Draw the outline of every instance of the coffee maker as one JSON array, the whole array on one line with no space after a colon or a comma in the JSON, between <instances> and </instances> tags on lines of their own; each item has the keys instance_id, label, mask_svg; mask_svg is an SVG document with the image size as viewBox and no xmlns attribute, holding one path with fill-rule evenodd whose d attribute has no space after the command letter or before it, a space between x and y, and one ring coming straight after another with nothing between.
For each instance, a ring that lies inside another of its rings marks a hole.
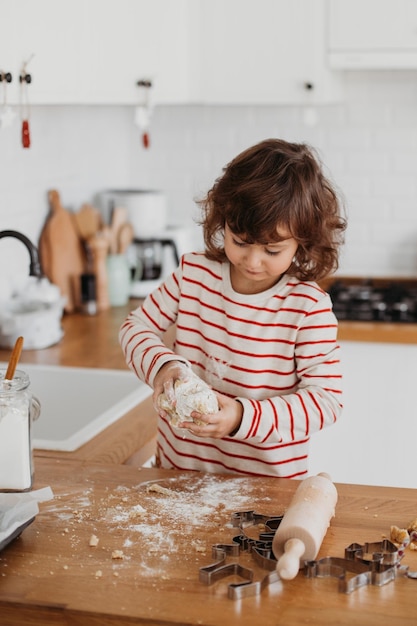
<instances>
[{"instance_id":1,"label":"coffee maker","mask_svg":"<svg viewBox=\"0 0 417 626\"><path fill-rule=\"evenodd\" d=\"M196 238L196 227L177 226L168 228L153 236L145 237L135 237L128 251L128 257L132 272L132 278L131 297L144 298L173 272L179 264L181 256L187 252L202 248L202 246L195 246Z\"/></svg>"},{"instance_id":2,"label":"coffee maker","mask_svg":"<svg viewBox=\"0 0 417 626\"><path fill-rule=\"evenodd\" d=\"M128 260L132 275L131 297L143 298L152 291L178 266L181 255L192 250L203 249L202 236L190 218L190 225L168 226L167 198L163 191L151 189L112 189L101 192L99 196L99 203L104 221L110 223L112 211L116 206L123 206L127 208L129 220L133 226L134 234L134 239L127 252Z\"/></svg>"}]
</instances>

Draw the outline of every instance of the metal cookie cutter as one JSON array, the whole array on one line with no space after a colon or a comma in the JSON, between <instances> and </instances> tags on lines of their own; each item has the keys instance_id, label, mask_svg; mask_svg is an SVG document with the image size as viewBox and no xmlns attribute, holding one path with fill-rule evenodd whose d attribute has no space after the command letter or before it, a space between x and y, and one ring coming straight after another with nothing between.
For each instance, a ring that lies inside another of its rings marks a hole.
<instances>
[{"instance_id":1,"label":"metal cookie cutter","mask_svg":"<svg viewBox=\"0 0 417 626\"><path fill-rule=\"evenodd\" d=\"M228 597L235 600L259 594L267 586L279 580L279 576L276 570L276 560L272 552L272 541L277 527L282 520L283 516L274 517L258 514L253 511L245 511L232 514L232 526L240 528L240 533L233 538L233 544L216 544L212 546L212 557L219 559L209 566L201 567L199 571L199 581L209 585L231 575L237 575L244 580L240 583L232 583L228 585ZM235 557L240 555L241 551L246 551L251 553L255 561L263 568L271 572L258 581L253 581L253 570L242 566L238 562L226 563L227 554ZM249 538L244 529L250 526L255 526L260 524L265 525L265 531L259 533L259 539Z\"/></svg>"},{"instance_id":2,"label":"metal cookie cutter","mask_svg":"<svg viewBox=\"0 0 417 626\"><path fill-rule=\"evenodd\" d=\"M273 570L276 568L276 559L272 550L272 543L276 531L284 516L268 516L257 513L253 511L245 511L232 514L232 525L240 529L240 533L233 538L233 542L238 543L242 551L246 551L252 554L254 561L264 569ZM246 534L245 529L249 527L257 526L258 525L264 525L264 530L259 533L258 539L253 539Z\"/></svg>"},{"instance_id":3,"label":"metal cookie cutter","mask_svg":"<svg viewBox=\"0 0 417 626\"><path fill-rule=\"evenodd\" d=\"M310 578L315 577L334 577L339 580L338 587L339 591L346 593L350 593L357 588L369 584L371 579L371 573L368 565L357 561L336 557L325 557L319 560L306 561L304 571L306 576ZM347 580L346 578L348 572L356 574Z\"/></svg>"},{"instance_id":4,"label":"metal cookie cutter","mask_svg":"<svg viewBox=\"0 0 417 626\"><path fill-rule=\"evenodd\" d=\"M360 560L365 562L374 561L382 562L385 564L397 564L400 560L397 546L388 539L381 540L383 541L362 544L354 543L350 544L345 550L345 558Z\"/></svg>"},{"instance_id":5,"label":"metal cookie cutter","mask_svg":"<svg viewBox=\"0 0 417 626\"><path fill-rule=\"evenodd\" d=\"M330 576L338 578L339 582L338 587L340 592L349 593L361 586L370 584L381 586L396 578L399 568L400 560L397 547L390 541L386 539L382 541L362 544L352 543L345 550L345 558L331 557L325 557L317 561L305 561L305 571L306 577L323 577ZM348 573L355 575L348 578Z\"/></svg>"}]
</instances>

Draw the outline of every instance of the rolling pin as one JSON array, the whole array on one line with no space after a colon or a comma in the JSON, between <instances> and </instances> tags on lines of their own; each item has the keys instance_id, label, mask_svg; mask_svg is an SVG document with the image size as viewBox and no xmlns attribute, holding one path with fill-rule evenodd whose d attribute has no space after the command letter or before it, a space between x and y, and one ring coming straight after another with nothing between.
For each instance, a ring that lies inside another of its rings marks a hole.
<instances>
[{"instance_id":1,"label":"rolling pin","mask_svg":"<svg viewBox=\"0 0 417 626\"><path fill-rule=\"evenodd\" d=\"M278 527L273 540L272 549L274 555L277 560L277 570L280 577L289 580L294 578L299 571L301 560L314 560L318 552L331 520L335 513L335 508L337 500L337 491L328 474L323 473L310 477L301 482L297 489L281 523Z\"/></svg>"}]
</instances>

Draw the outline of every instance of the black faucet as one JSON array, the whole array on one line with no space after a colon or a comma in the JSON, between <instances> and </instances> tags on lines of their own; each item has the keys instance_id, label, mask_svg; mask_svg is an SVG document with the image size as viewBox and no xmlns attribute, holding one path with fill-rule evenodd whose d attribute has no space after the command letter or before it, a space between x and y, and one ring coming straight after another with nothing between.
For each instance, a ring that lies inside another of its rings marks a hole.
<instances>
[{"instance_id":1,"label":"black faucet","mask_svg":"<svg viewBox=\"0 0 417 626\"><path fill-rule=\"evenodd\" d=\"M39 256L38 251L36 247L30 240L30 239L23 234L17 231L11 230L0 231L0 239L6 237L11 237L15 238L19 240L25 245L28 250L30 257L29 275L34 276L38 278L42 278L43 274L39 260Z\"/></svg>"}]
</instances>

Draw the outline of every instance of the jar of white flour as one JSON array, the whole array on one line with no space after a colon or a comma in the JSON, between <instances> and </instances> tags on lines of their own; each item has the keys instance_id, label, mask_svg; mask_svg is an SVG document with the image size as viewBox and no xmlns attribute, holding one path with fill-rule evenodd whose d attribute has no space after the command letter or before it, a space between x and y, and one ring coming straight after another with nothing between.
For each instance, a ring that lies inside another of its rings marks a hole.
<instances>
[{"instance_id":1,"label":"jar of white flour","mask_svg":"<svg viewBox=\"0 0 417 626\"><path fill-rule=\"evenodd\" d=\"M40 402L29 392L30 382L28 375L21 370L17 370L12 380L5 380L6 370L0 370L0 491L15 492L29 491L32 487L33 475L33 460L31 434L32 421L40 415Z\"/></svg>"}]
</instances>

